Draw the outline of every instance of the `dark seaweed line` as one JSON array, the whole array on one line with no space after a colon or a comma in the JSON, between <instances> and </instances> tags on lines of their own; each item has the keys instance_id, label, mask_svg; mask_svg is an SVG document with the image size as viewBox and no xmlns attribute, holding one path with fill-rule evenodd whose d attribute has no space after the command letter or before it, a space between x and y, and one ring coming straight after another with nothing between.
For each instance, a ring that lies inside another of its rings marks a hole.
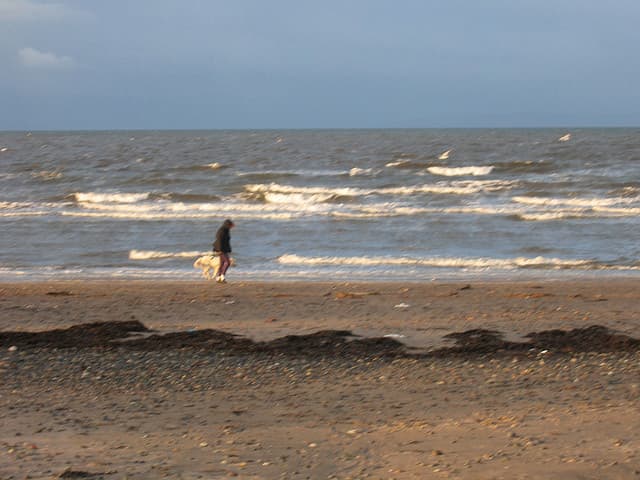
<instances>
[{"instance_id":1,"label":"dark seaweed line","mask_svg":"<svg viewBox=\"0 0 640 480\"><path fill-rule=\"evenodd\" d=\"M501 332L481 329L452 333L443 338L455 341L454 345L428 351L417 351L392 338L382 337L361 337L346 330L325 330L306 335L290 335L267 342L255 342L247 338L226 332L210 329L160 334L152 331L137 321L103 322L77 325L69 328L37 332L0 332L0 347L21 349L54 348L58 349L77 348L127 349L145 351L188 348L242 355L247 354L268 354L298 357L320 357L324 356L357 357L409 358L470 357L484 355L519 355L536 354L544 350L556 354L568 354L582 352L630 352L640 350L640 340L613 331L605 327L596 325L570 330L551 330L529 333L525 342L512 342L504 340Z\"/></svg>"}]
</instances>

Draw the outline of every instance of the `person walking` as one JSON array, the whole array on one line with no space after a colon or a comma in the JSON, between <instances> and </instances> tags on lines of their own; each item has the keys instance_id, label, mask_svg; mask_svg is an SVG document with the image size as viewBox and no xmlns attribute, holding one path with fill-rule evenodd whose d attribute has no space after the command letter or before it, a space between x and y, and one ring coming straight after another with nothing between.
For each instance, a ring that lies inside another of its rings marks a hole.
<instances>
[{"instance_id":1,"label":"person walking","mask_svg":"<svg viewBox=\"0 0 640 480\"><path fill-rule=\"evenodd\" d=\"M230 243L230 231L235 225L233 221L229 219L226 219L216 233L216 238L213 244L213 254L219 256L219 266L214 279L219 283L226 283L225 275L230 265L230 259L229 255L232 251Z\"/></svg>"}]
</instances>

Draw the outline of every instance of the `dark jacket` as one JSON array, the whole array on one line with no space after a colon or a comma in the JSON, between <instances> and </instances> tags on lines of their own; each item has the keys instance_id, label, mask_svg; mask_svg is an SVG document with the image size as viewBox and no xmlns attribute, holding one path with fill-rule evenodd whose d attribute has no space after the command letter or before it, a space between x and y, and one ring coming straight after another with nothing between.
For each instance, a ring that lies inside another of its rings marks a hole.
<instances>
[{"instance_id":1,"label":"dark jacket","mask_svg":"<svg viewBox=\"0 0 640 480\"><path fill-rule=\"evenodd\" d=\"M213 244L213 248L214 252L231 253L232 249L230 243L230 229L231 225L225 221L223 225L219 228L216 234L216 238Z\"/></svg>"}]
</instances>

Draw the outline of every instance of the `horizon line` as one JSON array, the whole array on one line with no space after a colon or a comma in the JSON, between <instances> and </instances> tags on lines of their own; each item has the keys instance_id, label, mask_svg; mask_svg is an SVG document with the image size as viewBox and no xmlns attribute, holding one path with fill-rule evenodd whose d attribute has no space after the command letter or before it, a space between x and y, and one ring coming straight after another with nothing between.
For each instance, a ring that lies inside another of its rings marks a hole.
<instances>
[{"instance_id":1,"label":"horizon line","mask_svg":"<svg viewBox=\"0 0 640 480\"><path fill-rule=\"evenodd\" d=\"M365 131L398 130L572 130L617 129L639 129L640 125L610 126L603 125L575 126L507 126L467 127L264 127L252 128L248 127L236 128L206 128L201 127L195 128L114 128L69 128L65 129L55 128L15 129L0 129L0 133L33 133L76 132L131 132L135 131L148 132L176 132L199 131L234 131L239 132L274 131L352 131L356 130Z\"/></svg>"}]
</instances>

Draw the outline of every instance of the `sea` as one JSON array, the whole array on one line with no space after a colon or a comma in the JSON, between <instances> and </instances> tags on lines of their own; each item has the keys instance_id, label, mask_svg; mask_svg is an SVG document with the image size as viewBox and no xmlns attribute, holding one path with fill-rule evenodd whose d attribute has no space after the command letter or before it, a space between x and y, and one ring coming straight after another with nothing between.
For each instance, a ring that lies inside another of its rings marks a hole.
<instances>
[{"instance_id":1,"label":"sea","mask_svg":"<svg viewBox=\"0 0 640 480\"><path fill-rule=\"evenodd\" d=\"M0 281L25 281L87 279L196 280L202 277L192 264L198 256L209 253L217 229L227 217L236 223L230 237L236 265L228 274L229 281L312 280L341 281L425 281L440 280L634 276L640 274L640 129L384 129L372 130L141 131L0 132Z\"/></svg>"}]
</instances>

